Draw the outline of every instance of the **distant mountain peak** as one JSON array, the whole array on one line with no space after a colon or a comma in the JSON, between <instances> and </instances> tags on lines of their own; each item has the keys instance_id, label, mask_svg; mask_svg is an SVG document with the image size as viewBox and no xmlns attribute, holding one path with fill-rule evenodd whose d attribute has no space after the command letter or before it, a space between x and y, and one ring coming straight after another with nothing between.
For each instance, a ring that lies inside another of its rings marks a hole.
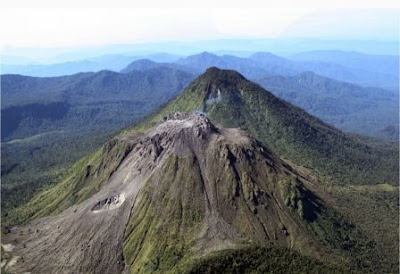
<instances>
[{"instance_id":1,"label":"distant mountain peak","mask_svg":"<svg viewBox=\"0 0 400 274\"><path fill-rule=\"evenodd\" d=\"M148 59L144 58L146 59L139 59L132 62L139 63L149 63L153 64L157 62L151 61L153 60Z\"/></svg>"},{"instance_id":2,"label":"distant mountain peak","mask_svg":"<svg viewBox=\"0 0 400 274\"><path fill-rule=\"evenodd\" d=\"M191 60L206 61L214 61L220 58L220 57L214 54L205 51L198 54L192 55L181 59L177 62L180 63L185 64Z\"/></svg>"},{"instance_id":3,"label":"distant mountain peak","mask_svg":"<svg viewBox=\"0 0 400 274\"><path fill-rule=\"evenodd\" d=\"M255 53L250 56L251 58L260 57L280 57L276 55L269 52L257 52Z\"/></svg>"},{"instance_id":4,"label":"distant mountain peak","mask_svg":"<svg viewBox=\"0 0 400 274\"><path fill-rule=\"evenodd\" d=\"M213 80L215 81L219 79L223 79L226 81L241 80L245 80L245 77L238 72L234 70L225 69L221 69L215 66L212 66L207 69L204 74L200 76L200 78L204 78L209 80Z\"/></svg>"},{"instance_id":5,"label":"distant mountain peak","mask_svg":"<svg viewBox=\"0 0 400 274\"><path fill-rule=\"evenodd\" d=\"M204 51L200 53L197 55L204 56L218 56L214 54L207 51Z\"/></svg>"}]
</instances>

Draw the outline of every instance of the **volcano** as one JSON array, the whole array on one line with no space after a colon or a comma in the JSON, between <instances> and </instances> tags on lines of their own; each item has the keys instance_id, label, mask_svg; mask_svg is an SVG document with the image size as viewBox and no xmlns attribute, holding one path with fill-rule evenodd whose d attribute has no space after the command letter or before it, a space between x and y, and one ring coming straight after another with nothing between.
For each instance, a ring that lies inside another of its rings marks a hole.
<instances>
[{"instance_id":1,"label":"volcano","mask_svg":"<svg viewBox=\"0 0 400 274\"><path fill-rule=\"evenodd\" d=\"M377 175L372 172L383 165L377 160L381 151L357 138L343 133L273 95L247 80L236 72L211 68L185 89L183 93L142 122L124 131L106 143L97 152L75 164L67 175L55 186L39 193L27 204L13 211L14 221L23 225L8 228L8 233L1 239L8 258L6 270L18 273L79 273L218 272L222 269L243 272L294 271L343 271L342 267L359 265L364 255L376 252L374 245L359 229L333 206L328 194L320 186L320 178L331 178L331 183L338 179L334 172L339 170L340 178L360 183L369 174L375 174L365 182L373 182ZM395 170L388 166L384 175L388 181L393 180ZM361 159L379 166L367 171L369 165L359 166ZM368 173L359 172L350 177L356 167ZM344 159L351 154L354 162Z\"/></svg>"}]
</instances>

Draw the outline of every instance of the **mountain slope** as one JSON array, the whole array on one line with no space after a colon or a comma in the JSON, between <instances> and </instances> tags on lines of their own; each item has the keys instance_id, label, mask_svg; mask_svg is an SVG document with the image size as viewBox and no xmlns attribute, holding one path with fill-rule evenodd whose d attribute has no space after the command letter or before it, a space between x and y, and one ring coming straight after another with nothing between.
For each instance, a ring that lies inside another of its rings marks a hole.
<instances>
[{"instance_id":1,"label":"mountain slope","mask_svg":"<svg viewBox=\"0 0 400 274\"><path fill-rule=\"evenodd\" d=\"M398 95L382 89L376 88L366 88L348 83L336 81L332 79L323 77L311 72L305 72L294 76L273 76L265 77L255 80L259 84L279 97L305 110L311 114L321 118L325 122L335 126L342 130L356 133L368 136L395 140L399 138L398 123L398 116L399 112L398 101ZM394 130L388 131L391 127Z\"/></svg>"},{"instance_id":2,"label":"mountain slope","mask_svg":"<svg viewBox=\"0 0 400 274\"><path fill-rule=\"evenodd\" d=\"M239 127L246 130L273 150L283 157L303 166L310 167L330 181L355 184L374 184L386 182L397 186L398 180L398 143L372 141L345 134L334 128L325 124L318 119L284 101L279 99L259 86L247 80L237 72L228 70L221 70L215 67L210 69L185 89L183 93L159 111L137 126L138 130L154 125L164 116L175 111L196 112L204 112L216 123L228 127Z\"/></svg>"},{"instance_id":3,"label":"mountain slope","mask_svg":"<svg viewBox=\"0 0 400 274\"><path fill-rule=\"evenodd\" d=\"M117 137L103 147L96 156L76 165L76 171L54 188L47 190L13 214L23 211L34 218L60 213L56 215L36 220L23 227L12 228L2 243L14 245L12 253L17 263L5 269L21 272L26 271L35 273L72 271L83 272L161 272L192 268L197 258L218 250L263 246L270 244L299 251L327 261L327 265L285 249L279 249L284 258L278 258L274 264L283 265L295 257L299 264L304 260L310 264L309 268L338 269L334 266L329 266L329 262L338 260L352 267L359 262L353 252L373 250L360 232L312 191L312 183L240 129L216 128L205 116L176 113L142 135L134 134ZM337 223L336 228L331 227L333 222Z\"/></svg>"}]
</instances>

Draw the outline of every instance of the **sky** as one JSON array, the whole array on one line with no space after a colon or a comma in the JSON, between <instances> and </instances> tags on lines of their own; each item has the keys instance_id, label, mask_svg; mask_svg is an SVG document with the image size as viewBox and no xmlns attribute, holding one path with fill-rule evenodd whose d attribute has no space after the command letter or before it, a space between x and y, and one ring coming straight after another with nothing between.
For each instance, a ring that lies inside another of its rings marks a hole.
<instances>
[{"instance_id":1,"label":"sky","mask_svg":"<svg viewBox=\"0 0 400 274\"><path fill-rule=\"evenodd\" d=\"M2 55L20 51L26 48L45 49L91 47L122 44L153 43L173 41L184 41L189 42L205 40L239 38L243 39L292 38L297 37L329 39L340 39L399 40L399 26L400 4L385 0L377 1L365 0L361 1L349 0L323 1L307 0L289 1L285 0L271 1L245 0L246 8L232 0L220 0L186 1L174 0L164 1L158 0L134 1L116 0L110 1L96 0L61 0L57 1L41 0L30 1L24 0L2 0L0 6L0 48Z\"/></svg>"}]
</instances>

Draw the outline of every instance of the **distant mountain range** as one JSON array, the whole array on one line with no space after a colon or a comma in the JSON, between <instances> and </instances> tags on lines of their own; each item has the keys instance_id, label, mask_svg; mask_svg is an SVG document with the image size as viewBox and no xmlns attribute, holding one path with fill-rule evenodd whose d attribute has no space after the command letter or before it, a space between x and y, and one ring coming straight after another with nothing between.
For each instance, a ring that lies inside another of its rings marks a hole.
<instances>
[{"instance_id":1,"label":"distant mountain range","mask_svg":"<svg viewBox=\"0 0 400 274\"><path fill-rule=\"evenodd\" d=\"M83 72L97 72L103 70L119 71L131 63L132 61L145 58L150 58L153 60L161 62L171 62L175 61L180 57L173 54L160 54L142 55L138 56L116 55L104 55L97 57L82 60L50 64L34 64L30 65L12 64L7 64L7 60L2 60L1 69L1 74L16 74L39 77L52 77L70 75Z\"/></svg>"},{"instance_id":2,"label":"distant mountain range","mask_svg":"<svg viewBox=\"0 0 400 274\"><path fill-rule=\"evenodd\" d=\"M399 62L397 56L373 55L362 54L355 52L340 52L336 53L341 57L336 60L322 57L329 55L329 51L318 51L316 52L305 53L293 56L293 59L284 58L270 53L260 52L245 58L228 55L219 56L211 53L205 52L179 59L174 63L185 67L192 72L203 73L209 66L215 66L226 69L233 69L239 71L248 78L255 79L260 77L273 75L290 76L306 71L312 71L317 74L337 80L356 84L368 87L381 87L396 92L399 84L398 67ZM134 62L124 69L125 72L134 67ZM348 66L346 60L350 60Z\"/></svg>"},{"instance_id":3,"label":"distant mountain range","mask_svg":"<svg viewBox=\"0 0 400 274\"><path fill-rule=\"evenodd\" d=\"M190 41L160 42L125 44L113 44L111 45L68 48L5 47L2 52L1 56L4 64L28 64L32 62L43 63L63 63L69 61L74 61L92 58L103 55L108 55L143 56L157 54L163 52L179 56L188 56L203 51L213 52L219 54L228 54L237 56L246 57L255 52L266 51L275 53L282 56L287 56L296 53L317 50L328 50L357 51L369 54L377 54L398 55L398 39L388 40L343 39L338 40L332 39L298 38L281 37L279 38L249 39L221 39Z\"/></svg>"},{"instance_id":4,"label":"distant mountain range","mask_svg":"<svg viewBox=\"0 0 400 274\"><path fill-rule=\"evenodd\" d=\"M61 63L49 65L12 65L2 64L2 74L20 74L30 76L58 76L83 72L94 72L107 69L107 70L122 71L126 72L136 66L130 63L140 59L148 59L155 62L172 63L183 66L192 73L202 74L209 66L216 66L221 68L238 70L247 77L252 79L270 75L280 75L284 76L297 74L306 71L311 71L325 77L370 87L380 87L394 91L398 91L399 81L399 65L398 56L384 55L369 55L356 52L334 51L313 51L290 55L287 59L267 52L260 52L244 57L238 57L231 55L217 55L206 52L185 57L178 60L179 56L168 54L158 54L138 56L109 55L78 61Z\"/></svg>"}]
</instances>

